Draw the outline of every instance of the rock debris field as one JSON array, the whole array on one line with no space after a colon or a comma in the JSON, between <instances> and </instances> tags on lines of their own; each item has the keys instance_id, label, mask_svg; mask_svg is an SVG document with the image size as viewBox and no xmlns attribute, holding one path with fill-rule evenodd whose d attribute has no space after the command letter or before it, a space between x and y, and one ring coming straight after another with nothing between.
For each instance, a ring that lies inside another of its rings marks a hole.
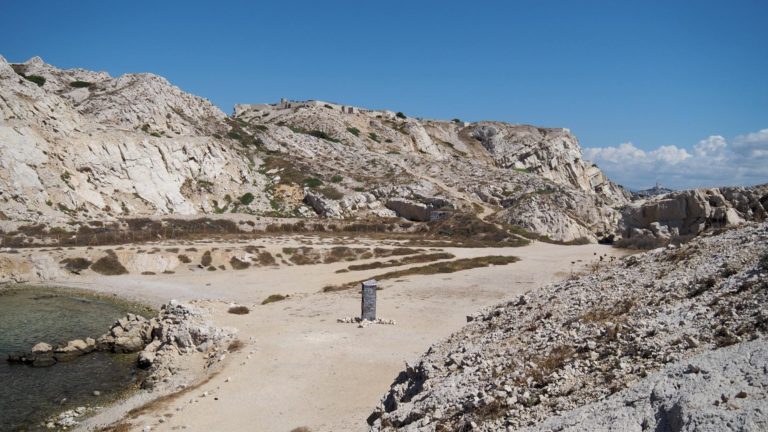
<instances>
[{"instance_id":1,"label":"rock debris field","mask_svg":"<svg viewBox=\"0 0 768 432\"><path fill-rule=\"evenodd\" d=\"M768 413L765 409L768 362L765 334L768 329L768 223L764 223L697 238L684 246L663 248L624 258L594 273L553 284L467 318L472 321L462 330L432 346L422 358L402 372L368 420L374 430L448 431L453 430L673 430L767 430Z\"/></svg>"}]
</instances>

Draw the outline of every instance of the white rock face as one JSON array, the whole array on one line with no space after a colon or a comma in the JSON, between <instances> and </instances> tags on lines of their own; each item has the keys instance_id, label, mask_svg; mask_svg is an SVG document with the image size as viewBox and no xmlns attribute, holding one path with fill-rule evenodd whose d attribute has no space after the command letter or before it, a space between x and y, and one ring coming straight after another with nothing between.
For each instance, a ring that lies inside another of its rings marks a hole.
<instances>
[{"instance_id":1,"label":"white rock face","mask_svg":"<svg viewBox=\"0 0 768 432\"><path fill-rule=\"evenodd\" d=\"M597 240L616 231L617 212L612 207L628 202L623 190L607 180L597 168L582 160L578 142L568 131L488 122L472 123L405 118L390 111L376 111L317 101L286 101L279 104L237 105L232 119L203 98L187 94L163 78L150 74L130 74L115 78L106 73L78 69L62 70L34 58L23 64L10 65L0 57L0 199L3 203L0 219L46 223L133 216L235 212L328 218L391 217L399 213L386 203L409 202L415 207L447 208L462 212L480 212L485 218L497 213L497 222L514 223L558 241ZM41 86L21 75L45 78ZM248 192L254 197L248 204L237 203ZM305 196L296 198L288 191L305 190ZM534 197L553 190L558 191L549 198Z\"/></svg>"},{"instance_id":2,"label":"white rock face","mask_svg":"<svg viewBox=\"0 0 768 432\"><path fill-rule=\"evenodd\" d=\"M484 122L473 126L471 136L479 140L499 165L505 168L524 170L537 174L561 184L569 184L584 191L592 191L615 203L625 202L628 194L622 189L608 180L596 166L582 159L582 153L577 139L566 129L548 129L525 125L515 125L493 122Z\"/></svg>"},{"instance_id":3,"label":"white rock face","mask_svg":"<svg viewBox=\"0 0 768 432\"><path fill-rule=\"evenodd\" d=\"M15 67L27 75L38 75L47 79L42 87L25 80L0 56L0 112L4 116L0 125L0 196L4 202L2 212L8 218L54 220L73 217L80 218L156 214L195 214L212 208L212 200L222 201L225 194L235 198L251 191L256 198L250 207L267 208L261 189L264 179L251 169L252 164L226 143L211 136L218 130L224 130L224 113L203 99L183 92L160 77L141 74L112 78L107 74L78 70L60 70L36 58ZM71 87L77 81L87 83L89 87Z\"/></svg>"},{"instance_id":4,"label":"white rock face","mask_svg":"<svg viewBox=\"0 0 768 432\"><path fill-rule=\"evenodd\" d=\"M621 217L621 233L625 239L640 238L653 238L665 240L678 236L698 235L708 228L722 228L741 224L746 221L765 220L768 216L768 184L751 188L738 187L690 190L670 193L634 202L623 209Z\"/></svg>"}]
</instances>

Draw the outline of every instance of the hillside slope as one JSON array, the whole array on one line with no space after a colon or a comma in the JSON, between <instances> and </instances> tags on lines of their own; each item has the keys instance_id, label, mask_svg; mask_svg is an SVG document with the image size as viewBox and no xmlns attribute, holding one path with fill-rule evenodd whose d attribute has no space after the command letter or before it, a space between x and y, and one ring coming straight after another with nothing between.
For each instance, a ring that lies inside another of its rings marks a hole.
<instances>
[{"instance_id":1,"label":"hillside slope","mask_svg":"<svg viewBox=\"0 0 768 432\"><path fill-rule=\"evenodd\" d=\"M150 74L128 74L115 78L105 73L78 69L62 70L34 58L22 64L10 64L0 56L0 201L0 219L48 224L166 214L245 213L276 216L348 218L400 216L417 222L437 218L454 211L476 214L494 223L515 225L559 241L596 240L615 233L620 214L613 207L629 202L626 191L609 181L594 165L583 160L577 139L567 130L492 122L471 123L417 119L389 111L376 111L315 101L237 106L230 118L206 100L184 92L161 77Z\"/></svg>"},{"instance_id":2,"label":"hillside slope","mask_svg":"<svg viewBox=\"0 0 768 432\"><path fill-rule=\"evenodd\" d=\"M402 372L369 420L374 430L448 431L459 430L585 430L591 425L599 430L659 430L764 430L768 424L766 383L768 312L768 222L698 237L680 248L666 248L623 258L583 276L555 284L471 317L472 322L447 340L434 344L420 360ZM666 367L665 375L654 374Z\"/></svg>"}]
</instances>

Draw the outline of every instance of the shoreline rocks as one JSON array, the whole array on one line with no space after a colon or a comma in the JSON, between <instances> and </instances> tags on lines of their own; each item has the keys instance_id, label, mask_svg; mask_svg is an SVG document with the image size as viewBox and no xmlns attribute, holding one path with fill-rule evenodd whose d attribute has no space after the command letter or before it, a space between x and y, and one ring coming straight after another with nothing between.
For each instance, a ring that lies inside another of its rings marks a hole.
<instances>
[{"instance_id":1,"label":"shoreline rocks","mask_svg":"<svg viewBox=\"0 0 768 432\"><path fill-rule=\"evenodd\" d=\"M99 351L119 354L138 353L137 366L144 369L152 369L144 382L151 383L158 381L158 372L162 370L160 379L167 377L168 369L165 364L175 356L213 349L232 336L232 332L213 326L204 312L193 306L182 304L175 300L162 306L158 315L150 319L130 313L114 322L108 332L96 338L76 339L55 347L45 342L36 343L29 352L16 352L8 355L7 362L27 364L34 367L48 367L60 362L70 361L80 356ZM165 361L158 362L161 357Z\"/></svg>"}]
</instances>

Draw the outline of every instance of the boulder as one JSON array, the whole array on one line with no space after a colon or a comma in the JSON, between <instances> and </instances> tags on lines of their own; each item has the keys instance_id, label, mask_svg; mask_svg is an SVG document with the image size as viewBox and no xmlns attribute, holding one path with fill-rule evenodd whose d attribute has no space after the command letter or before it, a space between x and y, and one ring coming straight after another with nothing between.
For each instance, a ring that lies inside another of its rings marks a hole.
<instances>
[{"instance_id":1,"label":"boulder","mask_svg":"<svg viewBox=\"0 0 768 432\"><path fill-rule=\"evenodd\" d=\"M137 336L123 336L115 339L113 344L112 351L116 353L130 353L137 352L143 349L144 343L141 337Z\"/></svg>"},{"instance_id":2,"label":"boulder","mask_svg":"<svg viewBox=\"0 0 768 432\"><path fill-rule=\"evenodd\" d=\"M431 207L425 204L401 198L391 198L386 203L386 207L396 213L400 217L414 221L430 221Z\"/></svg>"},{"instance_id":3,"label":"boulder","mask_svg":"<svg viewBox=\"0 0 768 432\"><path fill-rule=\"evenodd\" d=\"M44 342L40 342L35 345L34 345L32 349L32 353L37 354L41 354L48 353L52 351L52 347L51 345Z\"/></svg>"}]
</instances>

